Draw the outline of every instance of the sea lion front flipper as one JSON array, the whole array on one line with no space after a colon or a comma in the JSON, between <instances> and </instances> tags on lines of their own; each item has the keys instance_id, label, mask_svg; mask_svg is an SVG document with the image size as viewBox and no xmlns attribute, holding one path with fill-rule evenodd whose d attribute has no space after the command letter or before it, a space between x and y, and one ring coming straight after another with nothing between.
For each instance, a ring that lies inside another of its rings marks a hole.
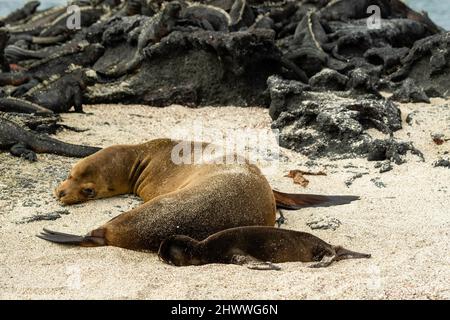
<instances>
[{"instance_id":1,"label":"sea lion front flipper","mask_svg":"<svg viewBox=\"0 0 450 320\"><path fill-rule=\"evenodd\" d=\"M261 262L257 262L249 263L247 266L248 269L264 271L272 270L273 271L278 271L282 268L270 262L266 262L260 261Z\"/></svg>"},{"instance_id":2,"label":"sea lion front flipper","mask_svg":"<svg viewBox=\"0 0 450 320\"><path fill-rule=\"evenodd\" d=\"M280 210L282 209L278 209L277 212L278 212L280 216L275 221L278 227L279 229L283 223L284 224L285 224L287 220L284 216L282 211Z\"/></svg>"},{"instance_id":3,"label":"sea lion front flipper","mask_svg":"<svg viewBox=\"0 0 450 320\"><path fill-rule=\"evenodd\" d=\"M320 262L313 264L307 267L312 268L320 268L327 267L332 264L332 262L337 260L337 255L334 255L330 256L324 256Z\"/></svg>"},{"instance_id":4,"label":"sea lion front flipper","mask_svg":"<svg viewBox=\"0 0 450 320\"><path fill-rule=\"evenodd\" d=\"M268 270L274 270L278 271L282 269L278 266L270 262L265 262L255 258L249 255L241 255L237 254L232 256L231 263L244 266L244 265L248 268L254 270L259 270L263 271Z\"/></svg>"}]
</instances>

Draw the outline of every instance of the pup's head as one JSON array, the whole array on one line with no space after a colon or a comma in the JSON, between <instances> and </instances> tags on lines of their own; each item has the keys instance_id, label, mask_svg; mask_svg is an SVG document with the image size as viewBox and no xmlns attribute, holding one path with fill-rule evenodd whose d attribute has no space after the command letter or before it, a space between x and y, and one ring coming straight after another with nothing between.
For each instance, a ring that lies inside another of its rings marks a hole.
<instances>
[{"instance_id":1,"label":"pup's head","mask_svg":"<svg viewBox=\"0 0 450 320\"><path fill-rule=\"evenodd\" d=\"M181 235L175 235L168 238L161 243L158 253L159 258L166 263L171 264L176 266L199 265L201 264L201 261L195 257L196 246L198 242L190 237Z\"/></svg>"}]
</instances>

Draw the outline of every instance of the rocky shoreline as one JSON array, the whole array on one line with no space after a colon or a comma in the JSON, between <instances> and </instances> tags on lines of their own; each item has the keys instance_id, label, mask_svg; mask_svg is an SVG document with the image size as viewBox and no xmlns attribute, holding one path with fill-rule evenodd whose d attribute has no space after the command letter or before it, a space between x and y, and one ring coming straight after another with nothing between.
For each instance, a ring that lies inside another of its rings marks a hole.
<instances>
[{"instance_id":1,"label":"rocky shoreline","mask_svg":"<svg viewBox=\"0 0 450 320\"><path fill-rule=\"evenodd\" d=\"M36 118L70 111L83 112L83 104L108 103L131 104L135 103L164 107L175 103L191 107L232 105L269 107L273 121L272 128L280 130L280 145L313 157L337 158L364 157L370 160L404 162L404 156L409 150L421 158L421 151L407 141L398 141L390 136L402 127L400 111L396 102L427 102L436 97L448 97L450 77L450 34L434 24L426 14L415 12L400 1L374 0L315 0L266 2L258 0L208 0L192 2L94 0L90 1L73 1L82 17L80 29L68 29L66 23L72 17L65 6L39 11L39 1L32 1L0 21L0 113L33 113ZM37 150L28 140L17 136L0 140L0 148L8 149L22 143L12 154L26 156ZM380 18L367 11L370 6L379 8ZM0 116L0 129L6 126L4 114ZM35 130L25 125L24 130Z\"/></svg>"}]
</instances>

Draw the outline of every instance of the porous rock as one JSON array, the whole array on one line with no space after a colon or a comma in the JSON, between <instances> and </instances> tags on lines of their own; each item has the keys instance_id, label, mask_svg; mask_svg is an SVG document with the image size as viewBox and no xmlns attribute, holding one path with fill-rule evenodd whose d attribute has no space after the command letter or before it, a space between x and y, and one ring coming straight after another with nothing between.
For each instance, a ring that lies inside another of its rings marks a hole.
<instances>
[{"instance_id":1,"label":"porous rock","mask_svg":"<svg viewBox=\"0 0 450 320\"><path fill-rule=\"evenodd\" d=\"M329 156L334 157L350 157L356 155L362 156L369 153L371 144L374 140L367 130L373 128L385 134L390 134L402 128L400 110L390 101L371 96L359 96L353 97L343 92L305 92L298 82L276 81L271 80L269 84L269 90L278 94L277 99L271 101L271 114L274 119L272 128L280 130L280 145L300 152L311 157Z\"/></svg>"}]
</instances>

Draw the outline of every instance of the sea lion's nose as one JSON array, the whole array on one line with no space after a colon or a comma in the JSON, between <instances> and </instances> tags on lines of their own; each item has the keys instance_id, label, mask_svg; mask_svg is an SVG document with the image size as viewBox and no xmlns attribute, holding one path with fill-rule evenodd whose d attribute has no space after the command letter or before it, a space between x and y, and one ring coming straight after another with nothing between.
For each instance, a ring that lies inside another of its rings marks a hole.
<instances>
[{"instance_id":1,"label":"sea lion's nose","mask_svg":"<svg viewBox=\"0 0 450 320\"><path fill-rule=\"evenodd\" d=\"M65 196L66 194L67 193L63 190L61 190L60 192L59 190L58 197L59 198L61 198Z\"/></svg>"}]
</instances>

